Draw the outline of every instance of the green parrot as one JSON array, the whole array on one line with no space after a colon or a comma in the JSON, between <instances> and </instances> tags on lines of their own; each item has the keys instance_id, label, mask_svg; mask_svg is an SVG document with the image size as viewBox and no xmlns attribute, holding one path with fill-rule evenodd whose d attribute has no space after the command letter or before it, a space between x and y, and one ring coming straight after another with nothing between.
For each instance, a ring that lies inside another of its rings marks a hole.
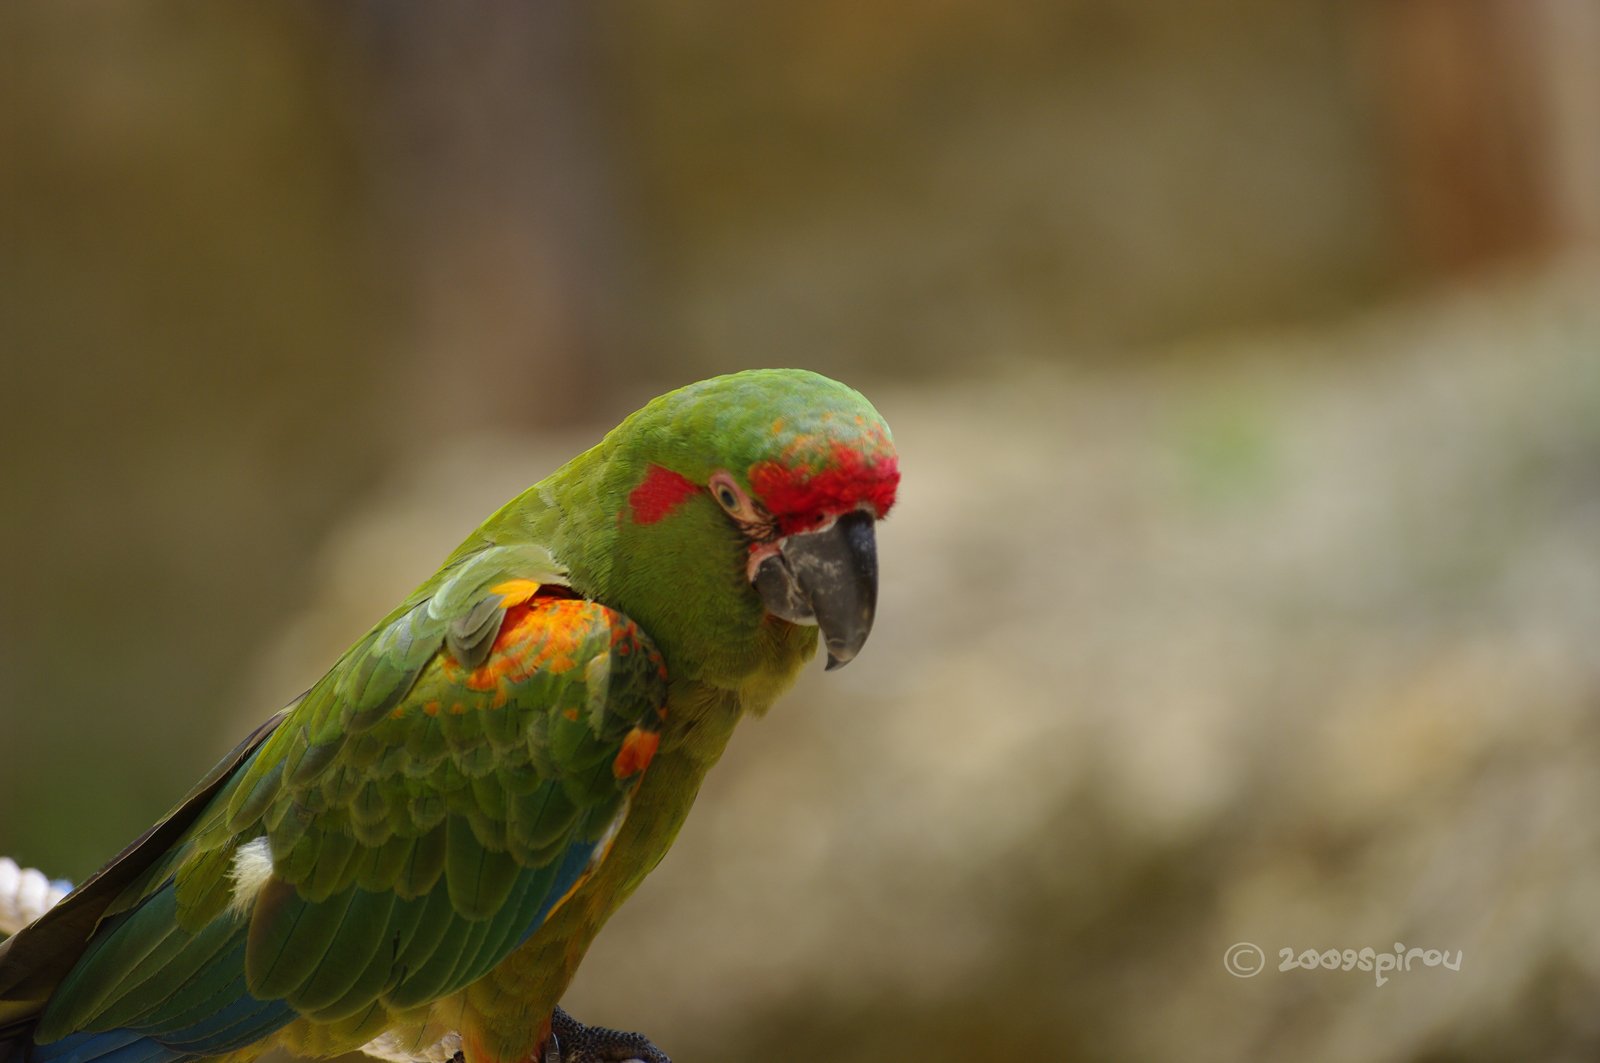
<instances>
[{"instance_id":1,"label":"green parrot","mask_svg":"<svg viewBox=\"0 0 1600 1063\"><path fill-rule=\"evenodd\" d=\"M342 656L321 680L237 746L170 814L51 911L0 945L0 1061L7 1063L169 1063L211 1056L246 1063L273 1047L316 1058L357 1050L397 1063L538 1063L667 1058L643 1037L579 1024L557 1006L596 932L663 857L741 716L764 713L824 643L830 669L853 659L868 637L876 605L875 525L893 506L899 466L887 424L856 390L805 370L756 370L705 380L656 398L589 449L491 515L432 576Z\"/></svg>"}]
</instances>

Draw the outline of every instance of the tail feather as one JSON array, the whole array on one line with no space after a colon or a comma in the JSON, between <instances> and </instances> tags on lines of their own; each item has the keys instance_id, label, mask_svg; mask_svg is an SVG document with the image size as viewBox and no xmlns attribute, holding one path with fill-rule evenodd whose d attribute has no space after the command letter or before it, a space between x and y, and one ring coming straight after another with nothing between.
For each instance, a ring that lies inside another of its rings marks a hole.
<instances>
[{"instance_id":1,"label":"tail feather","mask_svg":"<svg viewBox=\"0 0 1600 1063\"><path fill-rule=\"evenodd\" d=\"M174 1049L133 1030L118 1029L102 1032L73 1034L56 1041L29 1047L21 1063L174 1063L179 1060L194 1058L192 1054Z\"/></svg>"}]
</instances>

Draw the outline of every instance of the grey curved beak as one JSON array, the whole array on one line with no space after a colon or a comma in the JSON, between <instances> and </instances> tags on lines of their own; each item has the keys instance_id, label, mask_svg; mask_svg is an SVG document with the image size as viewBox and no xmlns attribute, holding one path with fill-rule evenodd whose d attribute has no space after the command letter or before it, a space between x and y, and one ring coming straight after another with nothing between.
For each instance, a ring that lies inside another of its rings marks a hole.
<instances>
[{"instance_id":1,"label":"grey curved beak","mask_svg":"<svg viewBox=\"0 0 1600 1063\"><path fill-rule=\"evenodd\" d=\"M828 671L841 666L854 658L870 635L876 605L878 574L873 517L862 510L839 517L829 528L816 532L792 535L783 541L777 554L763 560L753 582L768 611L788 621L818 625L828 654Z\"/></svg>"}]
</instances>

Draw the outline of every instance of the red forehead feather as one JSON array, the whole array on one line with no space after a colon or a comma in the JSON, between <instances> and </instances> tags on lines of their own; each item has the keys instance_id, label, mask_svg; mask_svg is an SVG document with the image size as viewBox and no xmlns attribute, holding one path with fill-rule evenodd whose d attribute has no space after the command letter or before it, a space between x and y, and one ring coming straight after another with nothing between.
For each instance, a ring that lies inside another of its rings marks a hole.
<instances>
[{"instance_id":1,"label":"red forehead feather","mask_svg":"<svg viewBox=\"0 0 1600 1063\"><path fill-rule=\"evenodd\" d=\"M815 469L805 466L787 466L774 461L760 462L750 470L751 487L768 511L778 517L780 525L798 524L820 515L850 512L865 502L880 519L894 504L899 477L896 457L889 455L866 456L842 443L831 444L830 459L823 468Z\"/></svg>"}]
</instances>

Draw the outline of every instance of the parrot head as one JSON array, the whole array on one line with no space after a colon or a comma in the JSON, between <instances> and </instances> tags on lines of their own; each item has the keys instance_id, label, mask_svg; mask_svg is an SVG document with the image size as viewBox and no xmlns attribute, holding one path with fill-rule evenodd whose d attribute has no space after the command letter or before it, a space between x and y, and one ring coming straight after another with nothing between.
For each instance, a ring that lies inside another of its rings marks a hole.
<instances>
[{"instance_id":1,"label":"parrot head","mask_svg":"<svg viewBox=\"0 0 1600 1063\"><path fill-rule=\"evenodd\" d=\"M752 662L735 660L738 647L804 643L805 657L814 651L818 631L833 669L857 655L871 631L877 596L876 524L894 504L899 466L888 426L865 398L843 383L803 370L755 370L709 379L661 396L618 426L600 447L609 450L607 478L617 542L598 581L605 597L657 637L677 670L736 672Z\"/></svg>"}]
</instances>

